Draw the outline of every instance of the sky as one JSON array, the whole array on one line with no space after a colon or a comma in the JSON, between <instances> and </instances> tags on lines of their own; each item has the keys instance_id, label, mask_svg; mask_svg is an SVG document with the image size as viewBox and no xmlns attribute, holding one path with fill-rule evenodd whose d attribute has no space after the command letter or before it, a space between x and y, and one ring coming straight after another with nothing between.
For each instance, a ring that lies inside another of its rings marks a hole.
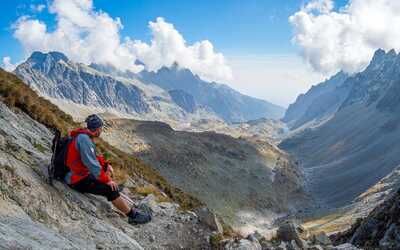
<instances>
[{"instance_id":1,"label":"sky","mask_svg":"<svg viewBox=\"0 0 400 250\"><path fill-rule=\"evenodd\" d=\"M66 54L70 59L85 63L107 63L136 72L143 70L143 66L135 64L136 59L144 62L146 69L155 71L164 66L169 66L176 62L183 67L188 68L205 80L225 83L245 94L264 99L286 107L312 86L341 70L351 73L363 70L377 48L396 49L400 46L400 29L393 29L400 24L400 1L386 0L241 0L115 0L15 0L2 2L0 13L0 66L10 70L24 60L35 50L57 50Z\"/></svg>"}]
</instances>

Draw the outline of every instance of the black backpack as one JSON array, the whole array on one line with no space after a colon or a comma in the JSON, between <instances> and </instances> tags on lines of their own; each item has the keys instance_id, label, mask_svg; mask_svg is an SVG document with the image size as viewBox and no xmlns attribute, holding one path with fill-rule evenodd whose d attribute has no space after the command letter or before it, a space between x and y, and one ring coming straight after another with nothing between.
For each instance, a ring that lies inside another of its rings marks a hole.
<instances>
[{"instance_id":1,"label":"black backpack","mask_svg":"<svg viewBox=\"0 0 400 250\"><path fill-rule=\"evenodd\" d=\"M51 162L48 168L49 183L52 184L53 179L60 181L64 181L65 176L69 172L69 168L66 165L66 159L68 151L68 146L70 142L74 139L71 136L61 137L61 132L56 129L54 137L52 143L52 155Z\"/></svg>"}]
</instances>

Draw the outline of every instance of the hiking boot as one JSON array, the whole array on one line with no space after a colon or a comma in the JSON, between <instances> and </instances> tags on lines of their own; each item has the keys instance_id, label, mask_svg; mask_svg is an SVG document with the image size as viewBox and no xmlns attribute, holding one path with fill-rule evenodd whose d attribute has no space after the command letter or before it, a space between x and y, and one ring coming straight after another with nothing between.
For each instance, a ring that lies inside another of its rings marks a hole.
<instances>
[{"instance_id":1,"label":"hiking boot","mask_svg":"<svg viewBox=\"0 0 400 250\"><path fill-rule=\"evenodd\" d=\"M139 211L135 209L128 217L128 221L129 223L134 225L139 224L144 224L150 221L151 221L152 217L150 214Z\"/></svg>"}]
</instances>

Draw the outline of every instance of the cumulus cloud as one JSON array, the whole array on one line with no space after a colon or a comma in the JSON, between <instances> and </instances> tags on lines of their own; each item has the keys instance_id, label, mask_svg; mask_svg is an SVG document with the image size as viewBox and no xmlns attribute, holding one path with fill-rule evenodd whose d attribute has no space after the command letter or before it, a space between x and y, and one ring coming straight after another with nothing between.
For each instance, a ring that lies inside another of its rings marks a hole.
<instances>
[{"instance_id":1,"label":"cumulus cloud","mask_svg":"<svg viewBox=\"0 0 400 250\"><path fill-rule=\"evenodd\" d=\"M46 7L46 5L42 4L34 5L36 4L31 4L30 7L31 11L38 13L42 12Z\"/></svg>"},{"instance_id":2,"label":"cumulus cloud","mask_svg":"<svg viewBox=\"0 0 400 250\"><path fill-rule=\"evenodd\" d=\"M45 22L26 16L21 17L14 23L14 35L24 47L26 57L36 50L43 51L59 51L65 53L70 59L87 64L90 63L111 64L123 70L130 70L134 72L138 72L143 69L143 65L136 65L134 61L138 60L144 63L146 69L155 71L164 66L169 66L176 62L182 67L188 68L205 80L226 81L232 78L231 70L226 63L223 55L215 52L212 44L207 40L188 45L181 34L169 23L162 18L158 18L153 22L149 22L149 27L152 33L152 38L150 44L128 37L120 39L120 30L124 28L119 18L112 18L105 12L95 10L92 0L54 0L47 9L56 16L56 28L50 32Z\"/></svg>"},{"instance_id":3,"label":"cumulus cloud","mask_svg":"<svg viewBox=\"0 0 400 250\"><path fill-rule=\"evenodd\" d=\"M195 43L192 45L188 46L180 33L176 30L172 24L168 23L162 18L159 17L155 22L150 22L149 27L151 30L153 38L150 45L140 41L127 40L127 46L137 57L140 61L144 62L149 70L156 70L163 66L171 66L175 61L180 65L190 69L206 79L211 80L227 80L231 79L232 75L230 67L227 66L224 56L220 53L216 53L211 42L207 40Z\"/></svg>"},{"instance_id":4,"label":"cumulus cloud","mask_svg":"<svg viewBox=\"0 0 400 250\"><path fill-rule=\"evenodd\" d=\"M7 56L8 57L3 57L2 62L2 66L4 70L11 72L16 68L16 65L12 63L11 62L11 58Z\"/></svg>"},{"instance_id":5,"label":"cumulus cloud","mask_svg":"<svg viewBox=\"0 0 400 250\"><path fill-rule=\"evenodd\" d=\"M372 57L375 50L381 48L387 50L394 49L400 51L400 1L386 0L352 0L344 7L336 11L332 0L315 0L310 2L293 15L289 17L289 21L293 27L294 31L293 43L300 45L302 55L305 59L315 69L326 74L331 74L341 70L351 73L358 72L364 69L368 64Z\"/></svg>"}]
</instances>

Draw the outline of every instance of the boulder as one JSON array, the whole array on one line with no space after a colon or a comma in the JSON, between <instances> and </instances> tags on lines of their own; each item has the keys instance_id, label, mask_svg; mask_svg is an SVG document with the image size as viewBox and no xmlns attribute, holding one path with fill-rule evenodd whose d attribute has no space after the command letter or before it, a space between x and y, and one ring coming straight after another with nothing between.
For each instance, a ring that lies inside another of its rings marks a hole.
<instances>
[{"instance_id":1,"label":"boulder","mask_svg":"<svg viewBox=\"0 0 400 250\"><path fill-rule=\"evenodd\" d=\"M286 221L279 227L277 231L277 235L278 239L279 239L286 242L290 242L293 240L295 241L297 245L301 248L305 248L304 242L301 238L300 236L299 227L297 224L290 221Z\"/></svg>"},{"instance_id":2,"label":"boulder","mask_svg":"<svg viewBox=\"0 0 400 250\"><path fill-rule=\"evenodd\" d=\"M226 250L262 250L261 244L257 242L259 241L254 242L246 239L242 239L240 240L232 240L227 243L224 248Z\"/></svg>"},{"instance_id":3,"label":"boulder","mask_svg":"<svg viewBox=\"0 0 400 250\"><path fill-rule=\"evenodd\" d=\"M306 248L302 248L297 245L295 240L293 240L287 243L287 249L290 250L301 250Z\"/></svg>"},{"instance_id":4,"label":"boulder","mask_svg":"<svg viewBox=\"0 0 400 250\"><path fill-rule=\"evenodd\" d=\"M129 179L128 177L125 183L124 182L124 187L129 188L136 188L137 186L137 184L133 178L129 177Z\"/></svg>"},{"instance_id":5,"label":"boulder","mask_svg":"<svg viewBox=\"0 0 400 250\"><path fill-rule=\"evenodd\" d=\"M400 249L400 231L398 226L394 223L392 223L389 227L389 229L385 232L384 236L379 242L379 246L385 249Z\"/></svg>"},{"instance_id":6,"label":"boulder","mask_svg":"<svg viewBox=\"0 0 400 250\"><path fill-rule=\"evenodd\" d=\"M316 245L312 246L306 249L309 250L323 250L325 249L321 246L319 245Z\"/></svg>"},{"instance_id":7,"label":"boulder","mask_svg":"<svg viewBox=\"0 0 400 250\"><path fill-rule=\"evenodd\" d=\"M222 235L223 231L223 228L221 224L215 214L211 212L208 208L204 207L196 210L196 211L199 221L205 224L210 227L210 229L215 231Z\"/></svg>"},{"instance_id":8,"label":"boulder","mask_svg":"<svg viewBox=\"0 0 400 250\"><path fill-rule=\"evenodd\" d=\"M344 243L346 244L343 244L333 247L332 250L361 250L361 249L356 247L353 245L349 243Z\"/></svg>"},{"instance_id":9,"label":"boulder","mask_svg":"<svg viewBox=\"0 0 400 250\"><path fill-rule=\"evenodd\" d=\"M315 244L320 244L325 246L330 245L332 244L331 240L329 238L324 232L321 232L313 236L313 240Z\"/></svg>"}]
</instances>

